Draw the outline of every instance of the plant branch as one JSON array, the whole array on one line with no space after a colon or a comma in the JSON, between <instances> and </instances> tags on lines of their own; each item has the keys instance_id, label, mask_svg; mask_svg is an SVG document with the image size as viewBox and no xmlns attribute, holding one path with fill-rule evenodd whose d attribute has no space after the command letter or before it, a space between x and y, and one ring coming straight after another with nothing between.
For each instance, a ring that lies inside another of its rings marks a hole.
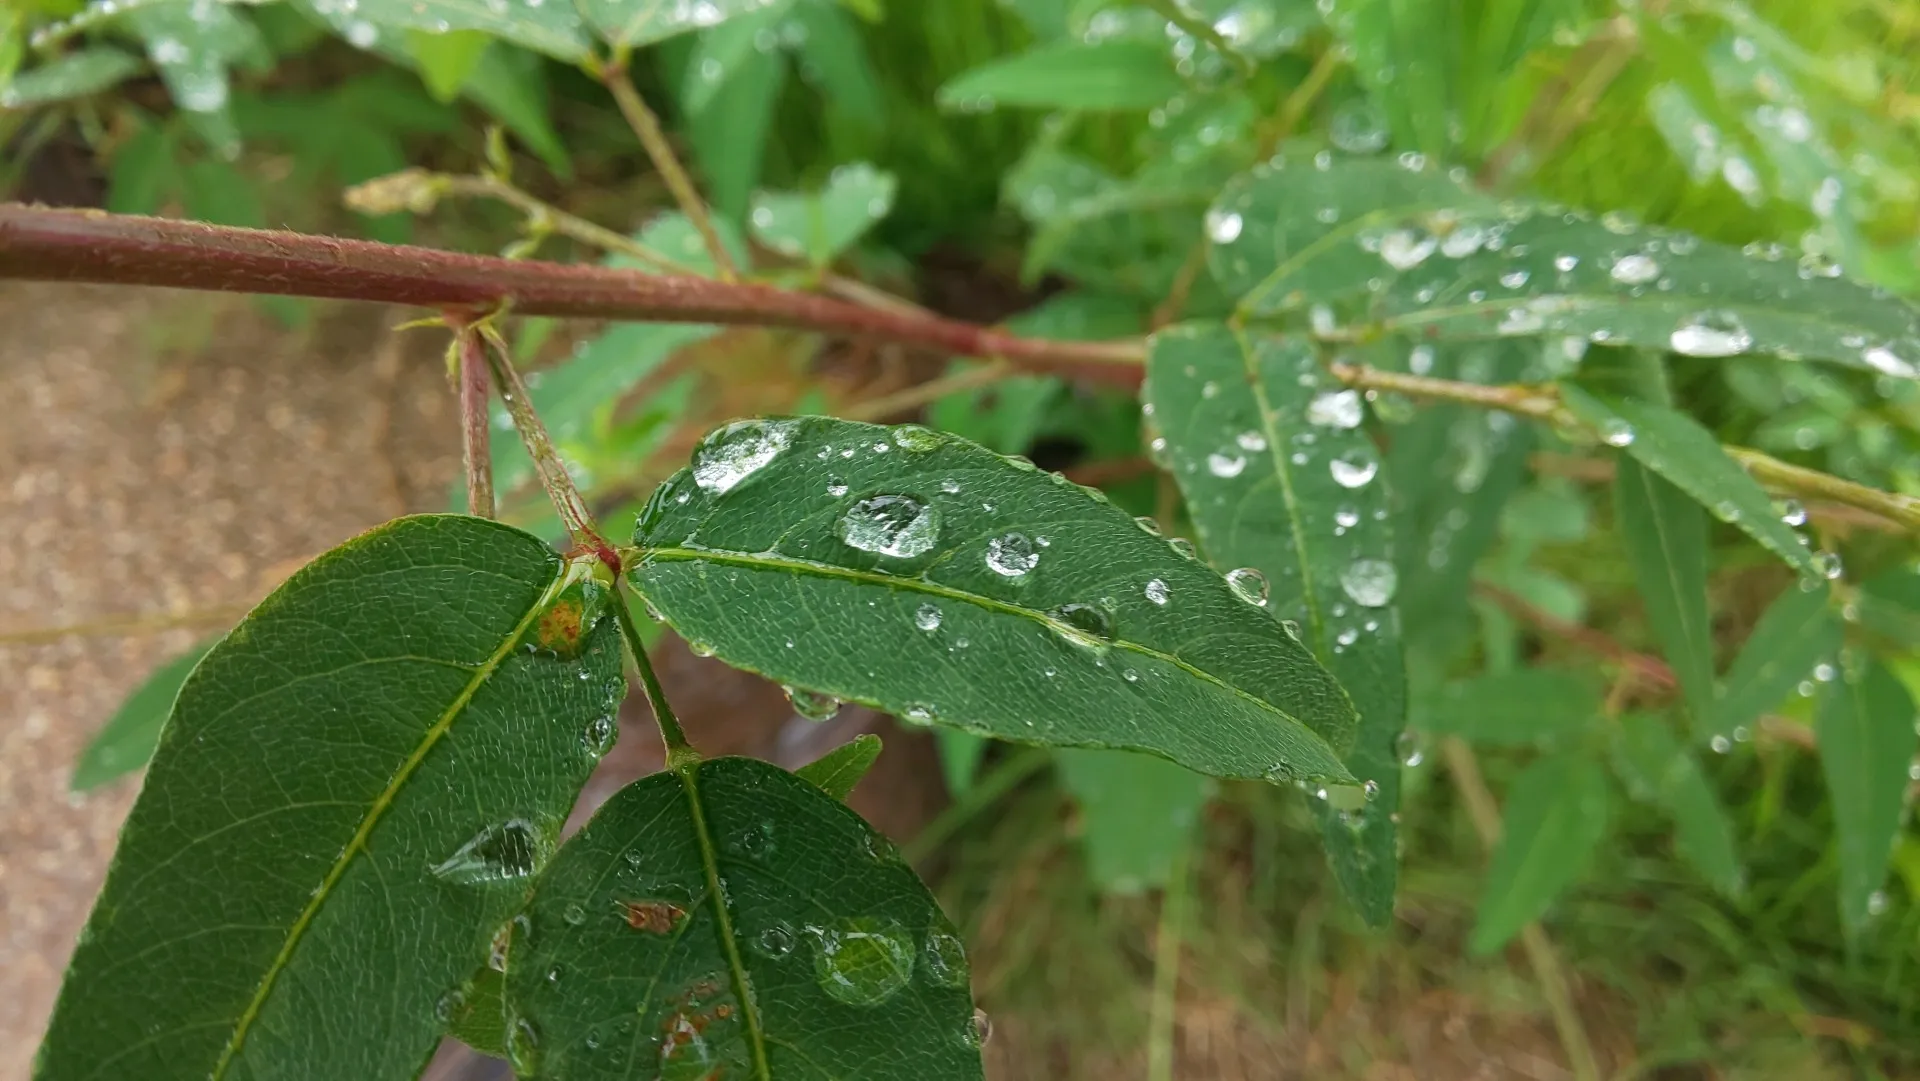
<instances>
[{"instance_id":1,"label":"plant branch","mask_svg":"<svg viewBox=\"0 0 1920 1081\"><path fill-rule=\"evenodd\" d=\"M636 668L665 747L667 767L672 770L697 761L699 756L688 740L661 687L631 613L626 587L617 581L614 590L614 607L621 632Z\"/></svg>"},{"instance_id":2,"label":"plant branch","mask_svg":"<svg viewBox=\"0 0 1920 1081\"><path fill-rule=\"evenodd\" d=\"M234 623L246 615L251 606L227 605L175 613L117 615L59 625L0 631L0 646L48 644L75 637L136 636L189 627Z\"/></svg>"},{"instance_id":3,"label":"plant branch","mask_svg":"<svg viewBox=\"0 0 1920 1081\"><path fill-rule=\"evenodd\" d=\"M901 343L962 356L998 357L1025 368L1125 386L1138 384L1145 349L1140 341L1080 342L1033 339L927 314L881 310L832 298L760 285L595 266L508 259L279 231L251 230L164 219L0 204L0 279L144 285L397 303L481 313L509 305L516 314L629 320L793 327Z\"/></svg>"},{"instance_id":4,"label":"plant branch","mask_svg":"<svg viewBox=\"0 0 1920 1081\"><path fill-rule=\"evenodd\" d=\"M655 114L634 88L624 65L616 64L601 69L601 80L608 89L683 212L701 236L721 280L731 282L738 279L739 272L718 233L699 193L672 148Z\"/></svg>"},{"instance_id":5,"label":"plant branch","mask_svg":"<svg viewBox=\"0 0 1920 1081\"><path fill-rule=\"evenodd\" d=\"M491 519L496 516L492 471L490 398L491 384L485 350L479 331L466 325L455 332L455 365L458 379L464 473L466 482L467 514Z\"/></svg>"},{"instance_id":6,"label":"plant branch","mask_svg":"<svg viewBox=\"0 0 1920 1081\"><path fill-rule=\"evenodd\" d=\"M550 204L506 181L490 175L455 175L411 169L363 183L346 191L345 202L351 207L375 213L406 209L421 213L430 211L439 197L448 195L467 198L490 199L510 205L555 232L605 252L623 254L663 272L693 275L697 271L623 234Z\"/></svg>"}]
</instances>

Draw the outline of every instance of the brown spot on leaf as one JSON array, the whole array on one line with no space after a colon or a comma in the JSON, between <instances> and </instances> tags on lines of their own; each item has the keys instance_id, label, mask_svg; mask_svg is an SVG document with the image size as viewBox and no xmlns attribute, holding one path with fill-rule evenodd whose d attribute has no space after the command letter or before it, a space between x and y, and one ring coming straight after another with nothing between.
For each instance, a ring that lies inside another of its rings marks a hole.
<instances>
[{"instance_id":1,"label":"brown spot on leaf","mask_svg":"<svg viewBox=\"0 0 1920 1081\"><path fill-rule=\"evenodd\" d=\"M686 913L684 908L666 901L652 900L631 900L622 902L623 914L629 926L636 930L657 934L670 934Z\"/></svg>"},{"instance_id":2,"label":"brown spot on leaf","mask_svg":"<svg viewBox=\"0 0 1920 1081\"><path fill-rule=\"evenodd\" d=\"M535 631L539 647L563 654L569 654L578 647L583 629L584 605L578 597L567 597L549 606L539 617Z\"/></svg>"}]
</instances>

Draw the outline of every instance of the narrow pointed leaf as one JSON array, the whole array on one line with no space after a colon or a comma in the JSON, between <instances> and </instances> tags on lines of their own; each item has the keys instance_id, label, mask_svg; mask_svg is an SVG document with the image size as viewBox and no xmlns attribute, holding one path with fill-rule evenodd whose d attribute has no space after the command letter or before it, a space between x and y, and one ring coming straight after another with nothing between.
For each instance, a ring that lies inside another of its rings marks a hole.
<instances>
[{"instance_id":1,"label":"narrow pointed leaf","mask_svg":"<svg viewBox=\"0 0 1920 1081\"><path fill-rule=\"evenodd\" d=\"M1706 594L1707 556L1705 512L1682 491L1627 456L1618 460L1615 487L1617 525L1642 598L1648 623L1680 682L1694 718L1711 716L1714 697L1714 670Z\"/></svg>"},{"instance_id":2,"label":"narrow pointed leaf","mask_svg":"<svg viewBox=\"0 0 1920 1081\"><path fill-rule=\"evenodd\" d=\"M1824 685L1818 705L1815 730L1834 815L1840 863L1840 906L1843 923L1850 937L1859 933L1875 910L1873 898L1885 878L1893 842L1899 830L1909 778L1908 771L1916 749L1914 706L1902 682L1878 661L1868 660L1856 667L1850 665L1844 677Z\"/></svg>"},{"instance_id":3,"label":"narrow pointed leaf","mask_svg":"<svg viewBox=\"0 0 1920 1081\"><path fill-rule=\"evenodd\" d=\"M351 10L344 5L315 5L325 18L356 44L377 38L380 27L438 32L476 30L570 63L585 58L591 42L573 5L552 0L360 0Z\"/></svg>"},{"instance_id":4,"label":"narrow pointed leaf","mask_svg":"<svg viewBox=\"0 0 1920 1081\"><path fill-rule=\"evenodd\" d=\"M737 422L711 433L695 452L693 464L657 489L637 527L632 582L678 632L729 662L786 684L873 706L917 724L940 723L1019 742L1144 750L1216 776L1350 779L1335 750L1352 740L1354 709L1331 676L1265 612L1239 599L1219 575L1146 531L1096 493L959 439L912 426L893 428L811 417Z\"/></svg>"},{"instance_id":5,"label":"narrow pointed leaf","mask_svg":"<svg viewBox=\"0 0 1920 1081\"><path fill-rule=\"evenodd\" d=\"M1828 610L1829 590L1823 581L1810 590L1803 584L1784 589L1754 627L1723 681L1710 727L1700 731L1703 738L1733 739L1739 729L1752 727L1765 712L1778 706L1799 683L1810 679L1816 665L1833 659L1842 643L1842 628Z\"/></svg>"},{"instance_id":6,"label":"narrow pointed leaf","mask_svg":"<svg viewBox=\"0 0 1920 1081\"><path fill-rule=\"evenodd\" d=\"M972 107L976 102L996 106L1099 110L1144 110L1163 103L1185 89L1164 48L1145 42L1118 40L1092 45L1073 43L1046 46L970 69L940 88L938 100L948 107Z\"/></svg>"},{"instance_id":7,"label":"narrow pointed leaf","mask_svg":"<svg viewBox=\"0 0 1920 1081\"><path fill-rule=\"evenodd\" d=\"M1303 639L1352 696L1361 723L1346 765L1376 796L1357 809L1320 804L1331 861L1344 888L1371 924L1382 925L1391 917L1397 860L1393 816L1398 810L1399 763L1395 745L1405 725L1405 676L1394 600L1398 579L1387 516L1390 500L1378 453L1362 428L1363 400L1327 376L1311 346L1299 339L1250 338L1222 326L1194 324L1160 333L1153 339L1144 394L1167 444L1172 466L1206 554L1246 590L1257 590L1274 618L1295 622Z\"/></svg>"},{"instance_id":8,"label":"narrow pointed leaf","mask_svg":"<svg viewBox=\"0 0 1920 1081\"><path fill-rule=\"evenodd\" d=\"M831 262L887 213L892 205L896 186L893 176L862 162L834 168L825 187L816 193L764 192L756 194L748 221L756 238L774 250L821 267Z\"/></svg>"},{"instance_id":9,"label":"narrow pointed leaf","mask_svg":"<svg viewBox=\"0 0 1920 1081\"><path fill-rule=\"evenodd\" d=\"M1422 730L1438 735L1457 736L1477 746L1512 747L1545 745L1584 732L1600 715L1601 700L1589 682L1568 671L1531 668L1486 675L1450 684L1416 711L1415 724Z\"/></svg>"},{"instance_id":10,"label":"narrow pointed leaf","mask_svg":"<svg viewBox=\"0 0 1920 1081\"><path fill-rule=\"evenodd\" d=\"M1470 946L1475 953L1489 953L1506 943L1528 923L1542 916L1556 898L1581 877L1606 831L1610 815L1610 797L1606 778L1600 768L1573 751L1534 762L1513 780L1502 810L1503 832L1491 862Z\"/></svg>"},{"instance_id":11,"label":"narrow pointed leaf","mask_svg":"<svg viewBox=\"0 0 1920 1081\"><path fill-rule=\"evenodd\" d=\"M105 46L96 46L77 50L17 74L0 89L0 108L22 109L91 94L111 88L141 70L141 61L121 50Z\"/></svg>"},{"instance_id":12,"label":"narrow pointed leaf","mask_svg":"<svg viewBox=\"0 0 1920 1081\"><path fill-rule=\"evenodd\" d=\"M507 957L508 1047L519 1073L548 1079L799 1078L885 1079L909 1077L940 1081L980 1078L982 1070L964 947L934 899L893 847L843 804L791 774L749 758L723 758L644 779L615 794L543 873Z\"/></svg>"},{"instance_id":13,"label":"narrow pointed leaf","mask_svg":"<svg viewBox=\"0 0 1920 1081\"><path fill-rule=\"evenodd\" d=\"M152 756L163 725L183 684L200 660L216 642L208 640L156 669L127 699L83 751L75 767L70 784L74 791L86 791L145 766Z\"/></svg>"},{"instance_id":14,"label":"narrow pointed leaf","mask_svg":"<svg viewBox=\"0 0 1920 1081\"><path fill-rule=\"evenodd\" d=\"M576 0L579 10L606 41L616 46L635 48L726 21L770 5L772 0L632 0Z\"/></svg>"},{"instance_id":15,"label":"narrow pointed leaf","mask_svg":"<svg viewBox=\"0 0 1920 1081\"><path fill-rule=\"evenodd\" d=\"M435 1005L484 964L495 928L513 914L612 729L612 714L625 688L614 621L599 618L605 592L586 563L567 564L534 537L482 519L439 516L402 519L336 548L290 578L212 650L183 686L56 1005L35 1076L65 1078L414 1077L446 1026Z\"/></svg>"},{"instance_id":16,"label":"narrow pointed leaf","mask_svg":"<svg viewBox=\"0 0 1920 1081\"><path fill-rule=\"evenodd\" d=\"M1715 889L1730 897L1742 891L1743 874L1733 835L1733 825L1690 750L1684 747L1660 718L1642 714L1630 714L1619 719L1614 747L1616 769L1633 797L1659 804L1674 819L1677 849Z\"/></svg>"},{"instance_id":17,"label":"narrow pointed leaf","mask_svg":"<svg viewBox=\"0 0 1920 1081\"><path fill-rule=\"evenodd\" d=\"M1641 225L1616 214L1597 219L1583 212L1516 201L1495 202L1425 158L1353 159L1291 155L1258 167L1223 190L1209 214L1213 272L1246 315L1267 315L1327 303L1337 321L1429 338L1486 338L1556 334L1665 349L1700 358L1757 352L1831 360L1896 376L1914 377L1920 356L1913 305L1766 248L1748 254L1726 245Z\"/></svg>"},{"instance_id":18,"label":"narrow pointed leaf","mask_svg":"<svg viewBox=\"0 0 1920 1081\"><path fill-rule=\"evenodd\" d=\"M1073 797L1080 811L1080 837L1093 883L1104 892L1131 894L1167 885L1180 856L1193 842L1195 824L1209 794L1209 779L1175 764L1149 756L1125 752L1064 748L1053 752L1061 783Z\"/></svg>"},{"instance_id":19,"label":"narrow pointed leaf","mask_svg":"<svg viewBox=\"0 0 1920 1081\"><path fill-rule=\"evenodd\" d=\"M1686 415L1665 406L1628 399L1604 401L1574 386L1562 385L1563 400L1576 415L1605 432L1619 433L1615 438L1630 437L1625 452L1684 491L1720 519L1734 525L1806 577L1818 578L1812 550L1775 510L1765 490L1721 448L1713 434Z\"/></svg>"},{"instance_id":20,"label":"narrow pointed leaf","mask_svg":"<svg viewBox=\"0 0 1920 1081\"><path fill-rule=\"evenodd\" d=\"M852 740L795 771L795 775L815 785L834 798L844 800L872 766L882 751L882 741L879 736L868 733L859 735Z\"/></svg>"}]
</instances>

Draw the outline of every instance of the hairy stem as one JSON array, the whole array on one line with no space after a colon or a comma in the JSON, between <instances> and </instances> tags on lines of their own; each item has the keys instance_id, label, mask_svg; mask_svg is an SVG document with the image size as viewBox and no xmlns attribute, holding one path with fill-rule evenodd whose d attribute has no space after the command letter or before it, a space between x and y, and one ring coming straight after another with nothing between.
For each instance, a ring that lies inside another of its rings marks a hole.
<instances>
[{"instance_id":1,"label":"hairy stem","mask_svg":"<svg viewBox=\"0 0 1920 1081\"><path fill-rule=\"evenodd\" d=\"M461 327L463 333L470 332L485 338L487 359L501 388L501 396L546 491L573 544L598 555L619 575L622 565L617 553L601 534L591 513L532 404L529 390L512 363L505 343L484 322Z\"/></svg>"},{"instance_id":2,"label":"hairy stem","mask_svg":"<svg viewBox=\"0 0 1920 1081\"><path fill-rule=\"evenodd\" d=\"M631 613L627 588L620 583L617 587L614 607L622 635L639 676L666 750L667 767L671 770L696 762L700 758L687 738L661 687Z\"/></svg>"},{"instance_id":3,"label":"hairy stem","mask_svg":"<svg viewBox=\"0 0 1920 1081\"><path fill-rule=\"evenodd\" d=\"M464 467L468 514L485 518L496 517L490 444L491 424L490 410L491 382L484 344L478 330L466 325L456 331L457 367Z\"/></svg>"},{"instance_id":4,"label":"hairy stem","mask_svg":"<svg viewBox=\"0 0 1920 1081\"><path fill-rule=\"evenodd\" d=\"M669 142L656 115L635 89L623 65L615 65L603 69L602 79L683 212L701 236L722 281L731 282L738 279L739 273L717 231L705 204Z\"/></svg>"}]
</instances>

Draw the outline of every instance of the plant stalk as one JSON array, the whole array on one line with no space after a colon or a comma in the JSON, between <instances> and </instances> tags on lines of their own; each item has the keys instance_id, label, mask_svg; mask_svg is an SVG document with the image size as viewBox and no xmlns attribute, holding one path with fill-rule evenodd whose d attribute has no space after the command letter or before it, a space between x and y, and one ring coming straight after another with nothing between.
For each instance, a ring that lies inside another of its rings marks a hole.
<instances>
[{"instance_id":1,"label":"plant stalk","mask_svg":"<svg viewBox=\"0 0 1920 1081\"><path fill-rule=\"evenodd\" d=\"M665 747L667 769L678 770L699 761L699 756L690 743L666 697L648 657L645 647L631 613L626 586L623 582L616 585L614 606L621 632L640 679Z\"/></svg>"},{"instance_id":2,"label":"plant stalk","mask_svg":"<svg viewBox=\"0 0 1920 1081\"><path fill-rule=\"evenodd\" d=\"M683 212L700 235L723 283L739 279L739 272L714 225L704 202L667 138L657 116L645 102L633 85L624 65L616 64L602 69L601 78Z\"/></svg>"},{"instance_id":3,"label":"plant stalk","mask_svg":"<svg viewBox=\"0 0 1920 1081\"><path fill-rule=\"evenodd\" d=\"M491 382L484 344L478 331L470 325L456 330L457 363L463 456L468 514L489 519L497 517L492 472L490 399Z\"/></svg>"},{"instance_id":4,"label":"plant stalk","mask_svg":"<svg viewBox=\"0 0 1920 1081\"><path fill-rule=\"evenodd\" d=\"M544 487L575 548L593 551L618 575L623 567L616 549L601 534L591 512L531 402L529 390L512 363L507 346L487 324L480 322L461 327L462 332L485 337L486 357L501 388L501 396Z\"/></svg>"}]
</instances>

